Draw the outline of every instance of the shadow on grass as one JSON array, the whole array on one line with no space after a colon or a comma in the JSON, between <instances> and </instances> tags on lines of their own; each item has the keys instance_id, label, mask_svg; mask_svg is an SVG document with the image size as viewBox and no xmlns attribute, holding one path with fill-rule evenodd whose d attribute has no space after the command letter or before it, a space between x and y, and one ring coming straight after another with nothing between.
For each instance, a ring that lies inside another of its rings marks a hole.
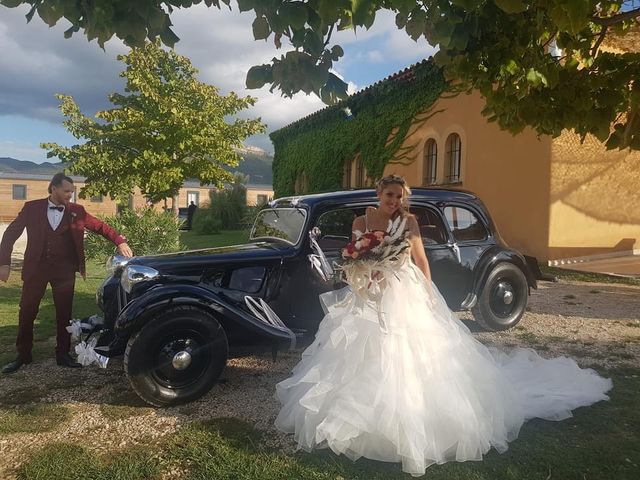
<instances>
[{"instance_id":1,"label":"shadow on grass","mask_svg":"<svg viewBox=\"0 0 640 480\"><path fill-rule=\"evenodd\" d=\"M191 423L159 444L125 454L110 455L111 461L78 446L67 444L51 445L33 455L19 470L21 478L75 478L146 478L164 472L179 472L178 478L201 479L258 479L269 480L300 479L387 480L412 478L402 472L399 464L360 459L355 462L326 450L309 453L288 454L269 446L269 438L249 424L236 418L219 418L205 422ZM430 466L426 473L428 480L491 480L568 479L636 479L639 472L640 430L640 411L636 394L640 389L640 369L616 369L605 372L615 380L610 401L575 410L573 418L558 422L534 420L524 425L517 440L511 443L508 451L503 454L491 450L481 462L450 463Z\"/></svg>"}]
</instances>

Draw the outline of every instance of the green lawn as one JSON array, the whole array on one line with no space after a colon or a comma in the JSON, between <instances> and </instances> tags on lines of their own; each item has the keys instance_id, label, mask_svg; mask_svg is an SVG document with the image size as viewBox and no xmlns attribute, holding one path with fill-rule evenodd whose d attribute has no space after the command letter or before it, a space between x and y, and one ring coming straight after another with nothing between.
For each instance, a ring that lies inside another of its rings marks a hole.
<instances>
[{"instance_id":1,"label":"green lawn","mask_svg":"<svg viewBox=\"0 0 640 480\"><path fill-rule=\"evenodd\" d=\"M48 479L69 480L178 478L182 479L271 480L305 479L322 480L410 480L410 476L402 473L399 466L361 459L355 463L326 451L311 453L286 454L269 446L268 439L251 425L234 418L218 418L210 421L190 423L173 435L124 451L106 449L99 453L89 451L78 443L54 443L31 451L28 460L18 468L18 478L24 480ZM518 438L503 455L491 450L482 462L451 463L429 468L424 479L435 480L621 480L640 478L640 410L638 400L640 389L640 369L616 369L607 371L599 368L600 373L612 377L614 382L610 401L577 410L574 417L561 422L532 421L525 424ZM45 432L61 423L73 421L72 407L41 403L28 392L17 392L12 396L5 393L2 397L3 408L0 417L0 436L17 432ZM0 285L0 362L13 359L20 287L19 272L13 272L10 282ZM94 294L105 274L104 266L90 262L87 281L77 280L74 315L80 317L95 313ZM47 292L36 323L35 362L53 354L54 314L51 296ZM226 232L219 235L200 236L184 231L181 241L190 249L241 243L246 240L246 232ZM146 410L146 406L117 407L101 404L101 413L111 421L123 420Z\"/></svg>"}]
</instances>

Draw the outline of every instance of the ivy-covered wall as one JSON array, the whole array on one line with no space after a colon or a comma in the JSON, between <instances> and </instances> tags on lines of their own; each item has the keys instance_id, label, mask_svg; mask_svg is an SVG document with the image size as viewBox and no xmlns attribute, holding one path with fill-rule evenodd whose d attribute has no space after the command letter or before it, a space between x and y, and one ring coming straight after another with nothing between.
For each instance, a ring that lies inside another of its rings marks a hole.
<instances>
[{"instance_id":1,"label":"ivy-covered wall","mask_svg":"<svg viewBox=\"0 0 640 480\"><path fill-rule=\"evenodd\" d=\"M370 178L380 178L386 164L393 160L416 116L430 107L445 90L446 84L440 70L428 59L406 71L395 75L337 104L274 132L270 136L274 146L274 157L273 168L275 197L293 195L297 175L305 173L308 193L336 190L341 188L345 161L352 159L359 153ZM347 118L345 107L350 109L352 116Z\"/></svg>"}]
</instances>

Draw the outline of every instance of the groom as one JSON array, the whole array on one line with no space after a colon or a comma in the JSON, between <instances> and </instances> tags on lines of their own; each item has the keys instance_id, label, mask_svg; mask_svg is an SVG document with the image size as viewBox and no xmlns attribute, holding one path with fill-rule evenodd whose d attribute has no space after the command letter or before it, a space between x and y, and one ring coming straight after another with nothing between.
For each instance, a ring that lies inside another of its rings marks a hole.
<instances>
[{"instance_id":1,"label":"groom","mask_svg":"<svg viewBox=\"0 0 640 480\"><path fill-rule=\"evenodd\" d=\"M75 190L72 179L62 173L53 176L48 189L50 194L48 198L26 202L18 217L7 227L0 244L0 281L7 281L9 277L12 250L15 242L26 227L27 233L27 243L22 270L23 285L20 303L18 333L16 344L18 356L14 361L4 366L2 373L12 373L32 361L33 327L47 284L51 284L56 314L57 335L56 360L58 365L73 368L81 367L70 355L70 335L66 329L71 319L76 270L85 278L84 234L86 229L101 235L117 245L119 254L130 258L133 254L124 237L106 224L87 213L83 207L70 201Z\"/></svg>"}]
</instances>

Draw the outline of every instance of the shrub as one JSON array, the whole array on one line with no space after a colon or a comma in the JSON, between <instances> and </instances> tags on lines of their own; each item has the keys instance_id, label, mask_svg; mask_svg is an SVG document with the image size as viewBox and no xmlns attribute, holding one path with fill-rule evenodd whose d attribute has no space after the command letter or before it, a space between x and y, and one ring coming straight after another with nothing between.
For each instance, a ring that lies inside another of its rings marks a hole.
<instances>
[{"instance_id":1,"label":"shrub","mask_svg":"<svg viewBox=\"0 0 640 480\"><path fill-rule=\"evenodd\" d=\"M180 236L179 229L181 222L173 213L157 211L151 208L144 208L135 210L127 209L112 217L100 217L104 221L124 236L136 256L171 252L180 250ZM87 258L103 260L114 254L115 249L112 243L97 234L88 233L85 244Z\"/></svg>"},{"instance_id":2,"label":"shrub","mask_svg":"<svg viewBox=\"0 0 640 480\"><path fill-rule=\"evenodd\" d=\"M206 234L219 233L221 229L230 230L244 228L248 208L246 204L247 200L246 189L243 183L247 180L242 175L236 174L234 178L234 182L227 188L209 193L210 201L208 207L203 207L198 209L194 217L192 228L197 234Z\"/></svg>"}]
</instances>

